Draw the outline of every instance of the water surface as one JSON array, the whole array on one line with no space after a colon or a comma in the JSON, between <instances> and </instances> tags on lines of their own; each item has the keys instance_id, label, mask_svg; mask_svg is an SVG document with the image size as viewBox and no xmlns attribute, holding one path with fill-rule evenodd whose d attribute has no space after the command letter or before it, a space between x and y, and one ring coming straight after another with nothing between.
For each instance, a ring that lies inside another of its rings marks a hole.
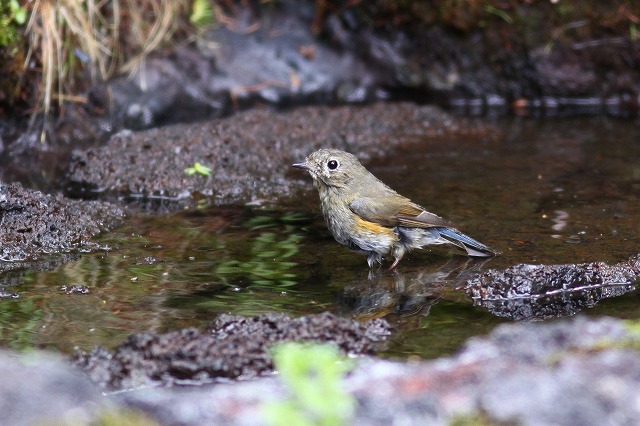
<instances>
[{"instance_id":1,"label":"water surface","mask_svg":"<svg viewBox=\"0 0 640 426\"><path fill-rule=\"evenodd\" d=\"M596 261L618 262L640 252L640 143L640 128L636 123L597 118L548 121L510 119L494 123L494 131L452 137L416 135L390 157L371 161L368 168L392 187L428 209L453 221L460 229L502 253L486 261L474 261L443 247L411 253L403 259L396 274L382 269L369 274L365 257L352 253L332 240L319 213L317 196L310 182L298 200L275 201L270 207L242 206L209 208L163 217L135 216L116 232L100 238L114 250L84 255L49 272L26 271L5 273L3 291L17 293L20 298L0 300L0 345L19 348L42 347L68 353L77 348L88 350L97 344L112 348L132 333L147 330L161 332L209 323L219 312L249 315L276 311L298 316L328 310L361 319L385 317L399 329L384 355L396 358L418 357L429 358L453 353L468 337L486 333L504 320L473 304L459 288L470 275L487 268L504 268L517 263L574 263ZM633 291L624 296L600 301L588 314L640 319L638 296ZM66 294L63 287L85 285L89 292Z\"/></svg>"}]
</instances>

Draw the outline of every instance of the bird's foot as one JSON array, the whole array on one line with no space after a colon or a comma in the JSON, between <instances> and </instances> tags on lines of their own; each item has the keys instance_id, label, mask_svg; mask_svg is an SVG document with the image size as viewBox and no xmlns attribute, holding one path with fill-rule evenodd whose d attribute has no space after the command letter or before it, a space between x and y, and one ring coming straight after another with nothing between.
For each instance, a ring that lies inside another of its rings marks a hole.
<instances>
[{"instance_id":1,"label":"bird's foot","mask_svg":"<svg viewBox=\"0 0 640 426\"><path fill-rule=\"evenodd\" d=\"M395 269L397 266L401 258L397 257L394 257L394 261L390 267L389 268L390 271Z\"/></svg>"}]
</instances>

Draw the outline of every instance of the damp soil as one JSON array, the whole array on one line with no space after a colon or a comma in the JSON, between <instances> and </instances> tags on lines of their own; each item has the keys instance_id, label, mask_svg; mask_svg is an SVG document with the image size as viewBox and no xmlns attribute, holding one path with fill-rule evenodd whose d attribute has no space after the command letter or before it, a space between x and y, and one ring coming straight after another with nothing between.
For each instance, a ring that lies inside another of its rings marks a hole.
<instances>
[{"instance_id":1,"label":"damp soil","mask_svg":"<svg viewBox=\"0 0 640 426\"><path fill-rule=\"evenodd\" d=\"M367 167L388 184L438 214L452 220L462 230L502 253L485 261L470 260L442 246L405 256L397 272L368 270L365 259L337 244L325 228L310 179L296 171L284 172L299 185L286 202L263 205L252 203L202 207L166 215L133 214L122 227L95 240L111 249L89 253L49 271L27 270L17 279L4 274L3 290L15 296L0 304L1 345L16 348L45 347L68 354L91 350L96 344L112 352L135 332L165 333L192 326L202 331L221 313L248 316L277 312L294 317L329 312L362 321L383 317L396 331L381 355L397 359L438 357L454 353L467 338L488 333L498 324L511 321L524 307L496 310L465 289L474 278L490 276L490 270L502 273L519 264L567 265L578 269L598 261L614 267L640 253L638 189L640 182L637 123L599 118L548 121L509 119L491 122L491 132L398 136L403 139L380 155L364 156ZM572 315L578 312L622 318L640 318L633 279L621 293L590 293L585 303L573 303L574 309L551 309L571 304L571 291L561 292L561 297L539 299L540 293L522 291L529 320ZM499 282L490 295L501 296Z\"/></svg>"}]
</instances>

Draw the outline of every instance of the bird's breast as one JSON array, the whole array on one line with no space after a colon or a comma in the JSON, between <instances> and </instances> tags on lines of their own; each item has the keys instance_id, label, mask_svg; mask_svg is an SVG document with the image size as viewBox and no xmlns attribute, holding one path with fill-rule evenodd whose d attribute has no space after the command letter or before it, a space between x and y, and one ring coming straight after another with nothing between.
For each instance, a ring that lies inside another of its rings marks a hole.
<instances>
[{"instance_id":1,"label":"bird's breast","mask_svg":"<svg viewBox=\"0 0 640 426\"><path fill-rule=\"evenodd\" d=\"M372 251L383 255L388 253L396 243L399 237L392 229L380 225L376 223L365 220L353 212L349 207L348 201L338 193L334 191L329 190L321 192L320 197L322 210L328 227L336 240L341 243L350 247L358 247L361 251L368 252Z\"/></svg>"}]
</instances>

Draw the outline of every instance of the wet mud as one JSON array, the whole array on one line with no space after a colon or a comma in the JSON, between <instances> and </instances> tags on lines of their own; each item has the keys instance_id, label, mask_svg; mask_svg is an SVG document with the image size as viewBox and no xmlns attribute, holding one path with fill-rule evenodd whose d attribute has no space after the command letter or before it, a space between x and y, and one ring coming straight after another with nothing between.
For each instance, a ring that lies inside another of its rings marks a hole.
<instances>
[{"instance_id":1,"label":"wet mud","mask_svg":"<svg viewBox=\"0 0 640 426\"><path fill-rule=\"evenodd\" d=\"M123 220L124 212L122 208L107 202L74 200L66 198L61 195L50 195L37 191L23 188L19 183L0 184L0 270L18 269L27 265L19 262L43 260L49 254L76 252L86 252L105 248L90 240L97 234L112 228Z\"/></svg>"},{"instance_id":2,"label":"wet mud","mask_svg":"<svg viewBox=\"0 0 640 426\"><path fill-rule=\"evenodd\" d=\"M74 363L88 374L93 381L102 387L110 389L132 389L140 386L190 384L199 384L224 379L252 378L274 371L270 350L273 345L289 341L298 341L335 344L343 353L356 355L372 354L379 350L391 333L390 327L385 320L373 320L363 324L327 313L293 318L280 314L267 314L249 318L222 314L203 332L190 328L164 334L144 333L132 335L127 341L111 352L99 347L88 353L81 353L76 356Z\"/></svg>"},{"instance_id":3,"label":"wet mud","mask_svg":"<svg viewBox=\"0 0 640 426\"><path fill-rule=\"evenodd\" d=\"M636 289L636 285L640 277L640 256L635 256L626 261L613 265L602 262L562 265L541 265L519 264L503 270L490 269L469 280L465 288L468 295L473 298L475 303L487 309L492 313L499 316L517 320L535 320L572 315L584 308L593 306L602 299L619 296Z\"/></svg>"},{"instance_id":4,"label":"wet mud","mask_svg":"<svg viewBox=\"0 0 640 426\"><path fill-rule=\"evenodd\" d=\"M286 112L258 109L241 113L229 118L212 120L190 125L176 125L140 132L126 132L115 135L106 145L82 151L75 151L71 159L67 176L75 194L90 194L101 193L141 199L168 199L192 206L200 200L210 203L240 203L269 204L290 198L295 191L308 184L303 174L288 166L301 160L318 148L334 147L352 152L364 160L389 153L403 143L426 136L439 137L470 132L481 134L495 131L492 127L466 124L464 120L454 119L437 108L403 103L379 103L361 107L305 107ZM198 174L189 175L184 171L196 162L212 168L209 177Z\"/></svg>"}]
</instances>

